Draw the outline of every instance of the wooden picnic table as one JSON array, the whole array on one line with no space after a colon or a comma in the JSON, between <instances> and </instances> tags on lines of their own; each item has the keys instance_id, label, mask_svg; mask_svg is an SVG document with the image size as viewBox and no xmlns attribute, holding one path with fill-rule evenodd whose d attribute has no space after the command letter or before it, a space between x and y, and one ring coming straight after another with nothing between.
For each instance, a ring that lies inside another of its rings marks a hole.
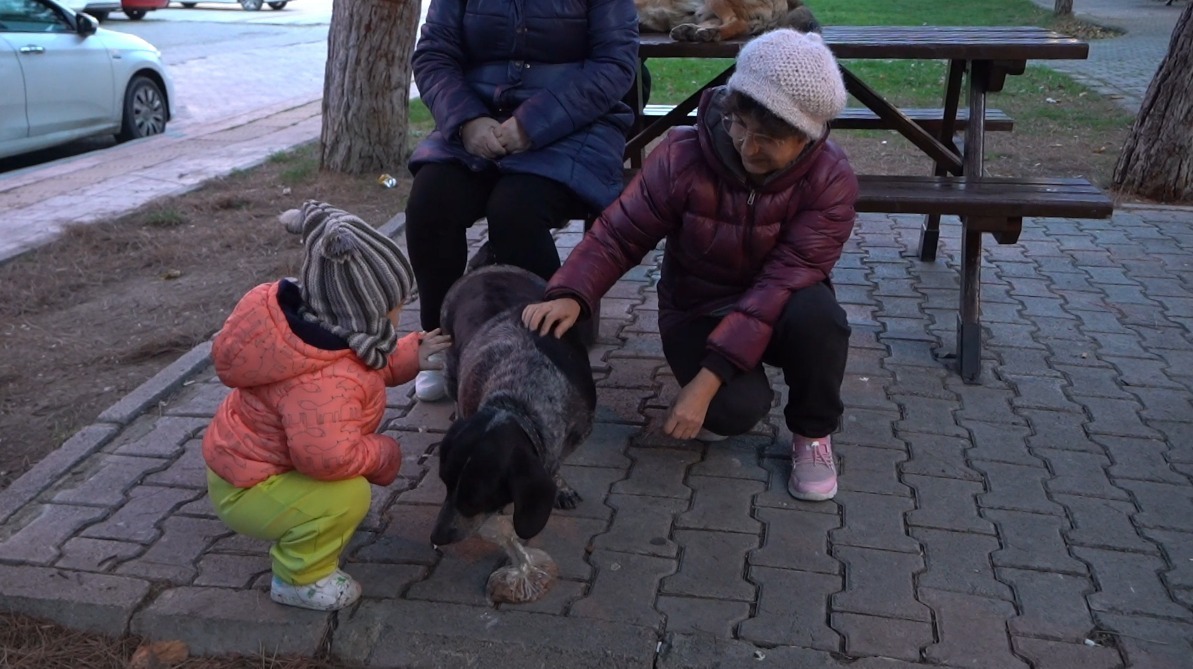
<instances>
[{"instance_id":1,"label":"wooden picnic table","mask_svg":"<svg viewBox=\"0 0 1193 669\"><path fill-rule=\"evenodd\" d=\"M831 26L823 28L822 37L838 59L948 60L949 64L943 96L942 126L938 135L928 132L844 66L842 70L848 92L880 118L925 153L944 173L981 175L987 92L1001 91L1006 75L1023 73L1027 60L1086 59L1089 45L1078 39L1034 26L995 27ZM640 167L645 147L669 128L686 123L705 89L725 83L734 70L731 64L660 118L644 117L627 143L626 155L632 167ZM733 58L748 39L703 43L673 41L668 35L645 33L640 36L639 54L643 61L655 58ZM963 152L951 142L965 73L969 73L969 115Z\"/></svg>"},{"instance_id":2,"label":"wooden picnic table","mask_svg":"<svg viewBox=\"0 0 1193 669\"><path fill-rule=\"evenodd\" d=\"M942 214L958 215L962 221L960 304L957 331L958 371L967 382L977 382L981 368L980 297L981 235L988 232L1001 244L1016 243L1025 216L1110 217L1112 201L1084 179L989 178L984 176L984 145L987 128L987 93L1001 91L1007 76L1022 74L1029 60L1086 59L1089 47L1084 41L1035 26L828 26L821 34L838 59L949 61L940 110L902 110L852 72L846 64L841 67L847 91L870 111L856 109L870 120L859 126L856 113L846 127L876 127L896 130L933 161L933 176L862 176L858 210L925 214L918 256L927 262L935 259L939 238L939 219ZM672 108L651 105L635 124L624 154L632 169L640 167L647 146L673 126L689 124L704 89L724 84L733 72L732 63ZM643 33L638 51L643 62L657 58L734 58L749 38L707 43L675 42L668 35ZM992 129L1010 130L1010 120L1002 114ZM967 114L960 114L963 83L967 83ZM637 90L631 92L631 102L642 100L641 75ZM959 128L965 131L960 148L953 136Z\"/></svg>"}]
</instances>

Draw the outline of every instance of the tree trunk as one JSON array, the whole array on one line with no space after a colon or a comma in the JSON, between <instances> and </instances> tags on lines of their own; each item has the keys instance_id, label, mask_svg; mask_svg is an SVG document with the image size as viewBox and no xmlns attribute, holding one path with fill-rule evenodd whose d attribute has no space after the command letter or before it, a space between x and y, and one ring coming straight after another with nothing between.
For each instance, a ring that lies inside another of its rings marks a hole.
<instances>
[{"instance_id":1,"label":"tree trunk","mask_svg":"<svg viewBox=\"0 0 1193 669\"><path fill-rule=\"evenodd\" d=\"M353 174L392 172L402 169L407 157L408 111L411 74L410 60L415 43L420 7L418 0L335 0L328 36L328 50L322 106L321 167L328 170Z\"/></svg>"},{"instance_id":2,"label":"tree trunk","mask_svg":"<svg viewBox=\"0 0 1193 669\"><path fill-rule=\"evenodd\" d=\"M1073 0L1055 0L1054 7L1054 14L1057 16L1068 16L1072 15Z\"/></svg>"},{"instance_id":3,"label":"tree trunk","mask_svg":"<svg viewBox=\"0 0 1193 669\"><path fill-rule=\"evenodd\" d=\"M1193 201L1193 126L1193 78L1189 74L1193 69L1193 3L1188 3L1175 26L1167 55L1150 84L1137 117L1118 159L1114 173L1114 184L1123 191L1163 202Z\"/></svg>"}]
</instances>

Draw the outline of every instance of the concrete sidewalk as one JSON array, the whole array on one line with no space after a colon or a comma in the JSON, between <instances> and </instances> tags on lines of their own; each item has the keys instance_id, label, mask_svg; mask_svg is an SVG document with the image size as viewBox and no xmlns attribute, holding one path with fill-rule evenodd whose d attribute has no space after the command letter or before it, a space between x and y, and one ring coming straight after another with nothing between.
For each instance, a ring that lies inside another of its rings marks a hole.
<instances>
[{"instance_id":1,"label":"concrete sidewalk","mask_svg":"<svg viewBox=\"0 0 1193 669\"><path fill-rule=\"evenodd\" d=\"M1051 61L1047 66L1070 75L1083 84L1117 101L1131 113L1137 113L1150 83L1167 52L1175 23L1185 7L1180 0L1167 7L1162 0L1076 0L1072 6L1077 17L1103 26L1124 30L1125 34L1116 38L1090 41L1089 57L1084 61ZM1054 8L1054 0L1033 0L1038 6L1050 10Z\"/></svg>"},{"instance_id":2,"label":"concrete sidewalk","mask_svg":"<svg viewBox=\"0 0 1193 669\"><path fill-rule=\"evenodd\" d=\"M6 608L47 617L81 628L186 641L197 653L322 653L374 667L886 667L1189 668L1193 652L1193 230L1187 210L1125 208L1109 221L1031 220L1017 245L987 249L983 289L986 342L983 386L964 385L948 367L958 298L956 225L948 225L940 261L915 260L918 218L864 215L833 277L854 327L842 430L834 437L841 463L841 492L833 503L797 503L785 492L790 438L778 409L752 434L710 446L661 437L657 422L677 389L662 360L656 328L655 256L618 283L603 303L600 342L591 355L599 381L599 415L595 433L565 465L567 478L585 498L576 510L557 513L534 543L556 559L563 576L545 599L531 605L490 607L483 594L484 581L503 556L479 539L436 552L428 539L442 494L434 446L449 424L450 405L416 403L409 386L391 390L385 431L399 439L406 455L400 480L375 490L374 505L348 552L346 569L364 583L364 601L356 610L326 615L281 607L268 601L268 544L235 536L216 519L206 498L199 439L225 389L212 375L205 345L186 355L0 493L0 590ZM574 227L558 239L564 253L581 237Z\"/></svg>"},{"instance_id":3,"label":"concrete sidewalk","mask_svg":"<svg viewBox=\"0 0 1193 669\"><path fill-rule=\"evenodd\" d=\"M320 138L322 99L294 99L268 108L191 128L185 132L168 130L164 135L138 140L98 151L0 175L0 208L6 215L0 218L0 262L54 240L66 226L108 220L133 211L153 201L193 190L207 181L261 164L272 154Z\"/></svg>"}]
</instances>

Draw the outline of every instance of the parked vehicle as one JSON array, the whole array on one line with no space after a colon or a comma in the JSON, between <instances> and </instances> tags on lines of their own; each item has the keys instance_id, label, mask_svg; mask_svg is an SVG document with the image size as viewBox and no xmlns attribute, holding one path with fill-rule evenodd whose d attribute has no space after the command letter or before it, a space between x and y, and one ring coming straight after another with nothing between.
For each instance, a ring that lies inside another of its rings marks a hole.
<instances>
[{"instance_id":1,"label":"parked vehicle","mask_svg":"<svg viewBox=\"0 0 1193 669\"><path fill-rule=\"evenodd\" d=\"M122 10L129 19L135 21L143 19L149 11L166 8L169 4L169 0L121 0L121 6Z\"/></svg>"},{"instance_id":2,"label":"parked vehicle","mask_svg":"<svg viewBox=\"0 0 1193 669\"><path fill-rule=\"evenodd\" d=\"M263 5L267 5L274 10L283 10L287 5L289 0L274 0L270 1L264 0L202 0L204 4L209 3L222 3L233 2L241 5L243 9L250 11L256 11L261 9ZM181 6L188 9L196 7L200 2L187 0L180 2Z\"/></svg>"},{"instance_id":3,"label":"parked vehicle","mask_svg":"<svg viewBox=\"0 0 1193 669\"><path fill-rule=\"evenodd\" d=\"M71 11L78 12L85 12L93 16L97 21L102 22L106 20L111 13L122 11L121 0L61 0L61 4Z\"/></svg>"},{"instance_id":4,"label":"parked vehicle","mask_svg":"<svg viewBox=\"0 0 1193 669\"><path fill-rule=\"evenodd\" d=\"M102 29L90 14L73 12L51 0L0 0L0 91L0 158L47 148L88 137L112 134L120 142L162 133L173 113L174 86L157 49L140 37Z\"/></svg>"}]
</instances>

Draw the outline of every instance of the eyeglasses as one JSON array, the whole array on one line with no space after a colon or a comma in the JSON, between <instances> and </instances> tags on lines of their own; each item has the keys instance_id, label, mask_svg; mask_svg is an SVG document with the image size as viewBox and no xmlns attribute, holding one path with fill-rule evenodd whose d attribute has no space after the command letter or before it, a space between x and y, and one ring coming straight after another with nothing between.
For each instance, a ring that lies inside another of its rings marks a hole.
<instances>
[{"instance_id":1,"label":"eyeglasses","mask_svg":"<svg viewBox=\"0 0 1193 669\"><path fill-rule=\"evenodd\" d=\"M740 117L735 114L727 114L722 117L722 125L733 141L739 145L743 145L747 137L752 137L756 146L764 150L772 149L779 146L782 142L780 139L748 130Z\"/></svg>"}]
</instances>

